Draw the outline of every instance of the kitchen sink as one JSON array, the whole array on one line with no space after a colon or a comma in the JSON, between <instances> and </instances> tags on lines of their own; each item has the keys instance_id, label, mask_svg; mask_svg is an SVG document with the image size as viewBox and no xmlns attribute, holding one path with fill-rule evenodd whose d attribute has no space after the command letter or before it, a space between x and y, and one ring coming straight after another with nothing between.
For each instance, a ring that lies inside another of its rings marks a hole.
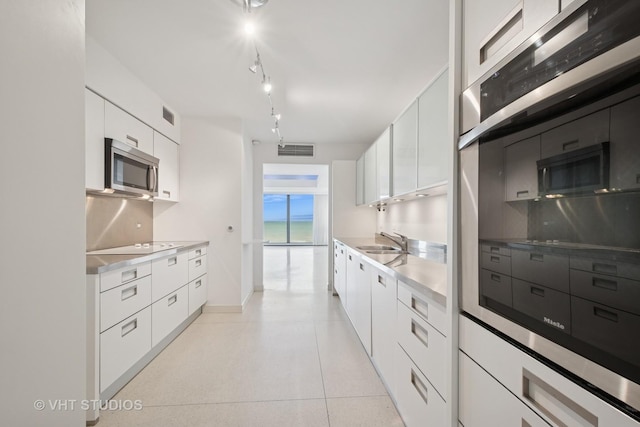
<instances>
[{"instance_id":1,"label":"kitchen sink","mask_svg":"<svg viewBox=\"0 0 640 427\"><path fill-rule=\"evenodd\" d=\"M399 249L395 247L391 246L381 245L371 245L367 246L357 246L357 249L359 249L367 251L399 251Z\"/></svg>"}]
</instances>

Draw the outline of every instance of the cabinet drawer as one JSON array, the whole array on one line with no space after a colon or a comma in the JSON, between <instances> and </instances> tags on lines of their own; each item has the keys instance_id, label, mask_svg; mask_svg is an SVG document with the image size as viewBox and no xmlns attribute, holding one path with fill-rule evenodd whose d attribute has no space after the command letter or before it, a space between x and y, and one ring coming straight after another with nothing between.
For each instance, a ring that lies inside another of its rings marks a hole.
<instances>
[{"instance_id":1,"label":"cabinet drawer","mask_svg":"<svg viewBox=\"0 0 640 427\"><path fill-rule=\"evenodd\" d=\"M156 301L184 285L188 283L188 254L184 252L160 259L152 261L152 300Z\"/></svg>"},{"instance_id":2,"label":"cabinet drawer","mask_svg":"<svg viewBox=\"0 0 640 427\"><path fill-rule=\"evenodd\" d=\"M402 304L398 302L397 323L398 342L415 364L434 386L443 397L446 389L446 371L444 368L446 365L446 338L425 321Z\"/></svg>"},{"instance_id":3,"label":"cabinet drawer","mask_svg":"<svg viewBox=\"0 0 640 427\"><path fill-rule=\"evenodd\" d=\"M105 102L105 138L112 138L121 142L126 143L148 154L153 155L153 129L121 109L117 107L109 102Z\"/></svg>"},{"instance_id":4,"label":"cabinet drawer","mask_svg":"<svg viewBox=\"0 0 640 427\"><path fill-rule=\"evenodd\" d=\"M188 259L190 260L207 254L207 248L208 247L204 246L199 248L193 249L189 251Z\"/></svg>"},{"instance_id":5,"label":"cabinet drawer","mask_svg":"<svg viewBox=\"0 0 640 427\"><path fill-rule=\"evenodd\" d=\"M484 269L496 272L505 275L510 276L512 271L511 258L510 256L499 255L494 253L489 253L483 252L481 255L481 267Z\"/></svg>"},{"instance_id":6,"label":"cabinet drawer","mask_svg":"<svg viewBox=\"0 0 640 427\"><path fill-rule=\"evenodd\" d=\"M420 316L443 335L447 336L447 323L446 308L432 300L424 293L416 290L400 281L398 281L398 299L413 312Z\"/></svg>"},{"instance_id":7,"label":"cabinet drawer","mask_svg":"<svg viewBox=\"0 0 640 427\"><path fill-rule=\"evenodd\" d=\"M482 297L488 298L500 303L509 307L513 307L512 292L512 278L509 276L482 269L480 277L480 292Z\"/></svg>"},{"instance_id":8,"label":"cabinet drawer","mask_svg":"<svg viewBox=\"0 0 640 427\"><path fill-rule=\"evenodd\" d=\"M548 131L541 134L541 158L543 159L582 148L599 143L609 141L609 124L610 110L606 109L565 124Z\"/></svg>"},{"instance_id":9,"label":"cabinet drawer","mask_svg":"<svg viewBox=\"0 0 640 427\"><path fill-rule=\"evenodd\" d=\"M410 359L401 347L397 344L396 349L396 377L397 393L396 400L398 409L407 427L421 426L444 426L448 425L446 417L446 403L431 384Z\"/></svg>"},{"instance_id":10,"label":"cabinet drawer","mask_svg":"<svg viewBox=\"0 0 640 427\"><path fill-rule=\"evenodd\" d=\"M203 305L207 302L208 295L207 280L207 275L205 274L189 283L189 316L195 312Z\"/></svg>"},{"instance_id":11,"label":"cabinet drawer","mask_svg":"<svg viewBox=\"0 0 640 427\"><path fill-rule=\"evenodd\" d=\"M483 252L500 255L507 256L511 256L511 249L507 247L504 247L496 245L486 244L482 244L481 247L481 251Z\"/></svg>"},{"instance_id":12,"label":"cabinet drawer","mask_svg":"<svg viewBox=\"0 0 640 427\"><path fill-rule=\"evenodd\" d=\"M512 281L513 297L513 308L557 330L567 333L571 333L571 304L569 295L558 291L514 278Z\"/></svg>"},{"instance_id":13,"label":"cabinet drawer","mask_svg":"<svg viewBox=\"0 0 640 427\"><path fill-rule=\"evenodd\" d=\"M511 393L464 353L459 352L459 387L460 393L459 410L459 418L465 427L511 426L529 426L534 427L550 426L545 421Z\"/></svg>"},{"instance_id":14,"label":"cabinet drawer","mask_svg":"<svg viewBox=\"0 0 640 427\"><path fill-rule=\"evenodd\" d=\"M512 267L511 272L513 277L541 285L550 288L569 293L569 256L544 254L539 252L530 251L512 250L512 255L511 259Z\"/></svg>"},{"instance_id":15,"label":"cabinet drawer","mask_svg":"<svg viewBox=\"0 0 640 427\"><path fill-rule=\"evenodd\" d=\"M571 256L570 261L570 268L600 274L621 277L630 279L640 281L640 264L635 264L627 263L605 260L584 258Z\"/></svg>"},{"instance_id":16,"label":"cabinet drawer","mask_svg":"<svg viewBox=\"0 0 640 427\"><path fill-rule=\"evenodd\" d=\"M596 301L606 305L640 315L640 281L636 281L619 277L590 273L585 271L571 270L570 275L572 294L589 300Z\"/></svg>"},{"instance_id":17,"label":"cabinet drawer","mask_svg":"<svg viewBox=\"0 0 640 427\"><path fill-rule=\"evenodd\" d=\"M100 320L101 324L100 331L102 332L119 322L151 304L151 276L147 276L143 278L120 286L109 290L101 294L100 299Z\"/></svg>"},{"instance_id":18,"label":"cabinet drawer","mask_svg":"<svg viewBox=\"0 0 640 427\"><path fill-rule=\"evenodd\" d=\"M147 263L140 264L133 266L124 267L119 269L103 273L100 276L100 291L104 292L108 290L144 277L150 275L152 270L151 263L147 262Z\"/></svg>"},{"instance_id":19,"label":"cabinet drawer","mask_svg":"<svg viewBox=\"0 0 640 427\"><path fill-rule=\"evenodd\" d=\"M572 335L583 341L603 349L620 358L633 364L637 364L640 353L640 341L634 338L640 328L640 317L632 314L576 297L571 297L571 312L573 327Z\"/></svg>"},{"instance_id":20,"label":"cabinet drawer","mask_svg":"<svg viewBox=\"0 0 640 427\"><path fill-rule=\"evenodd\" d=\"M100 336L100 391L102 392L144 356L151 348L151 306L126 319L104 332Z\"/></svg>"},{"instance_id":21,"label":"cabinet drawer","mask_svg":"<svg viewBox=\"0 0 640 427\"><path fill-rule=\"evenodd\" d=\"M188 274L189 280L193 280L198 277L206 273L207 271L207 256L200 256L202 257L195 258L188 261Z\"/></svg>"},{"instance_id":22,"label":"cabinet drawer","mask_svg":"<svg viewBox=\"0 0 640 427\"><path fill-rule=\"evenodd\" d=\"M188 317L189 303L188 286L186 285L176 291L156 302L151 306L152 310L152 345L155 346L164 338L169 334Z\"/></svg>"}]
</instances>

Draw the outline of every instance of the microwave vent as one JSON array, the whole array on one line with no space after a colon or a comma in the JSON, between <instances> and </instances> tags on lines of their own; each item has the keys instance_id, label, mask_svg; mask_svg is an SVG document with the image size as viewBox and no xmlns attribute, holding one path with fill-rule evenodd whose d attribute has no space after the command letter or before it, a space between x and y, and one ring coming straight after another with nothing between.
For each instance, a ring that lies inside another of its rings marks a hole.
<instances>
[{"instance_id":1,"label":"microwave vent","mask_svg":"<svg viewBox=\"0 0 640 427\"><path fill-rule=\"evenodd\" d=\"M284 145L278 145L278 156L306 157L314 157L314 144L286 144Z\"/></svg>"}]
</instances>

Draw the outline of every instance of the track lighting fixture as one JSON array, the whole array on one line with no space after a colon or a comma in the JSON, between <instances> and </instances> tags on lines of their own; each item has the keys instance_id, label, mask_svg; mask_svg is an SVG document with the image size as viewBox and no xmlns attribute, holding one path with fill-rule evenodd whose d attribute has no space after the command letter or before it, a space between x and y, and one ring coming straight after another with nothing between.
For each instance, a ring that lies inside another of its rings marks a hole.
<instances>
[{"instance_id":1,"label":"track lighting fixture","mask_svg":"<svg viewBox=\"0 0 640 427\"><path fill-rule=\"evenodd\" d=\"M272 85L268 76L265 80L264 78L262 82L263 89L266 93L270 93L272 89Z\"/></svg>"}]
</instances>

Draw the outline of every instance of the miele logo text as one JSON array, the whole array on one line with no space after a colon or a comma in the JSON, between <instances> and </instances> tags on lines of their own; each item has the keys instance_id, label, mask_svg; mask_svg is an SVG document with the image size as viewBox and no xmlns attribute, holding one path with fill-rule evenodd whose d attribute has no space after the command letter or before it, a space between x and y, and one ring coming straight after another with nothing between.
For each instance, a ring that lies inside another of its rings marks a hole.
<instances>
[{"instance_id":1,"label":"miele logo text","mask_svg":"<svg viewBox=\"0 0 640 427\"><path fill-rule=\"evenodd\" d=\"M553 320L546 317L544 317L544 322L548 324L563 330L565 329L565 326L559 322Z\"/></svg>"}]
</instances>

